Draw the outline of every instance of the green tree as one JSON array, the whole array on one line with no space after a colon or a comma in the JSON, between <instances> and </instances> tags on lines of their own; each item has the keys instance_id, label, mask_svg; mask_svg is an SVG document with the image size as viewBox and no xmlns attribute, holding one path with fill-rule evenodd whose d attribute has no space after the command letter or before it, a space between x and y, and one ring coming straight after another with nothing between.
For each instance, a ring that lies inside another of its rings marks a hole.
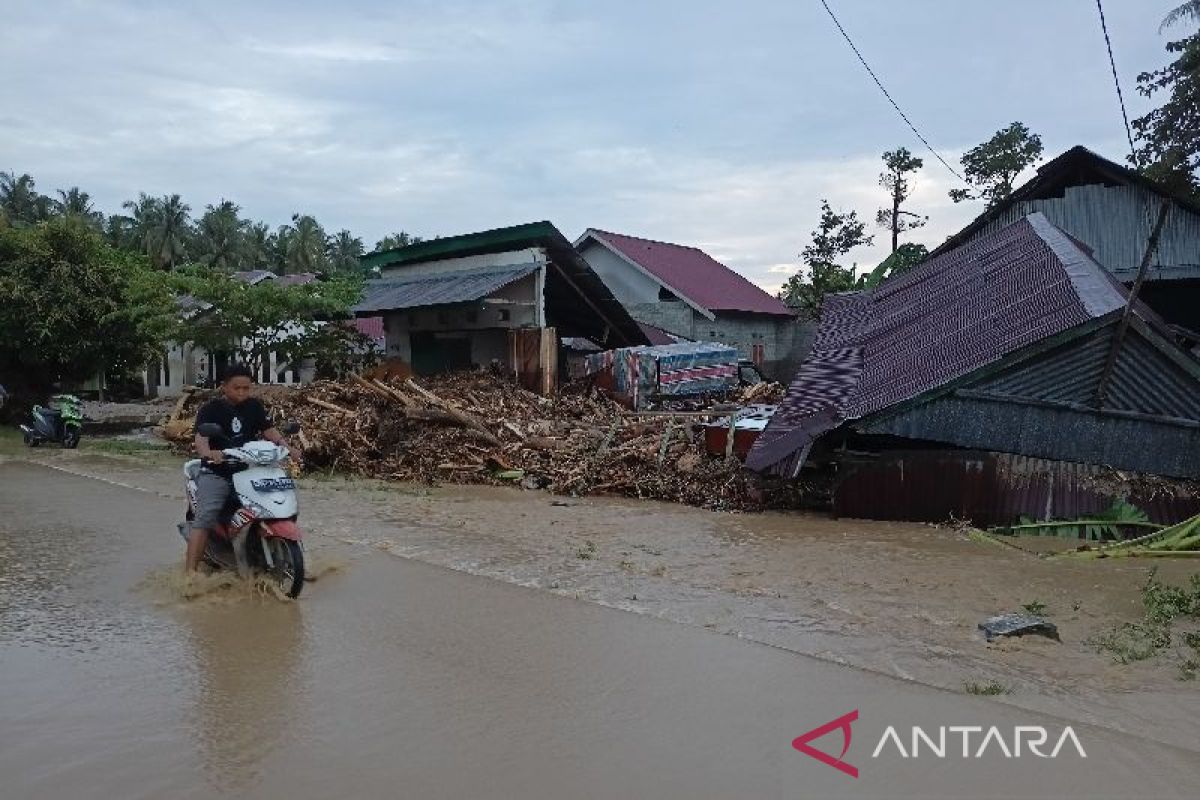
<instances>
[{"instance_id":1,"label":"green tree","mask_svg":"<svg viewBox=\"0 0 1200 800\"><path fill-rule=\"evenodd\" d=\"M328 266L328 260L326 255L327 237L323 229L311 215L293 214L291 226L286 226L286 251L285 273L324 273Z\"/></svg>"},{"instance_id":2,"label":"green tree","mask_svg":"<svg viewBox=\"0 0 1200 800\"><path fill-rule=\"evenodd\" d=\"M1000 130L989 140L967 151L961 160L965 173L965 180L970 188L950 190L949 196L956 203L968 200L985 200L989 209L1003 200L1013 191L1013 181L1027 168L1034 165L1041 158L1043 147L1040 136L1032 133L1023 123L1015 122Z\"/></svg>"},{"instance_id":3,"label":"green tree","mask_svg":"<svg viewBox=\"0 0 1200 800\"><path fill-rule=\"evenodd\" d=\"M362 296L362 282L354 276L340 276L332 280L285 286L272 279L252 285L224 273L193 269L180 270L171 276L171 284L176 293L190 297L199 309L180 318L169 334L172 341L185 342L208 350L232 352L258 374L272 352L281 354L294 363L317 355L330 359L337 347L330 342L343 340L349 348L357 340L348 334L339 340L337 331L326 331L331 326L344 328L356 334L353 327L342 324L351 319L350 308Z\"/></svg>"},{"instance_id":4,"label":"green tree","mask_svg":"<svg viewBox=\"0 0 1200 800\"><path fill-rule=\"evenodd\" d=\"M798 308L811 319L818 318L824 297L829 293L854 290L860 286L853 267L839 266L835 261L857 247L870 244L874 238L865 234L866 224L859 220L855 211L834 212L827 199L822 199L821 214L817 230L812 232L810 243L802 250L801 257L805 267L791 277L780 291L779 296L787 305Z\"/></svg>"},{"instance_id":5,"label":"green tree","mask_svg":"<svg viewBox=\"0 0 1200 800\"><path fill-rule=\"evenodd\" d=\"M158 205L158 218L150 240L149 254L153 263L160 267L172 269L187 259L186 245L190 230L189 206L181 201L180 194L163 195Z\"/></svg>"},{"instance_id":6,"label":"green tree","mask_svg":"<svg viewBox=\"0 0 1200 800\"><path fill-rule=\"evenodd\" d=\"M250 223L240 217L240 207L231 201L223 199L219 204L206 206L205 212L197 222L196 257L200 263L227 272L241 268L244 264L244 242ZM245 263L247 269L254 268Z\"/></svg>"},{"instance_id":7,"label":"green tree","mask_svg":"<svg viewBox=\"0 0 1200 800\"><path fill-rule=\"evenodd\" d=\"M330 238L328 248L328 257L331 268L334 272L351 273L357 273L361 272L360 259L364 253L364 247L362 239L354 236L350 231L343 229Z\"/></svg>"},{"instance_id":8,"label":"green tree","mask_svg":"<svg viewBox=\"0 0 1200 800\"><path fill-rule=\"evenodd\" d=\"M390 234L377 241L373 251L384 251L412 245L420 243L424 241L422 237L417 236L413 236L404 231Z\"/></svg>"},{"instance_id":9,"label":"green tree","mask_svg":"<svg viewBox=\"0 0 1200 800\"><path fill-rule=\"evenodd\" d=\"M53 206L51 199L37 192L34 180L29 174L16 175L15 173L0 172L0 211L13 225L30 225L47 219L51 214Z\"/></svg>"},{"instance_id":10,"label":"green tree","mask_svg":"<svg viewBox=\"0 0 1200 800\"><path fill-rule=\"evenodd\" d=\"M1190 0L1173 9L1163 20L1160 26L1160 33L1166 29L1175 25L1175 24L1189 20L1200 23L1200 0Z\"/></svg>"},{"instance_id":11,"label":"green tree","mask_svg":"<svg viewBox=\"0 0 1200 800\"><path fill-rule=\"evenodd\" d=\"M165 332L174 314L174 305L166 293L149 291L154 276L144 257L111 248L82 218L61 216L28 228L0 227L0 382L16 379L41 392L54 381L77 382L101 372L127 374L138 369L162 347Z\"/></svg>"},{"instance_id":12,"label":"green tree","mask_svg":"<svg viewBox=\"0 0 1200 800\"><path fill-rule=\"evenodd\" d=\"M888 278L908 272L914 267L924 261L929 255L928 249L925 245L916 243L904 243L883 260L874 270L862 279L861 283L864 288L874 288Z\"/></svg>"},{"instance_id":13,"label":"green tree","mask_svg":"<svg viewBox=\"0 0 1200 800\"><path fill-rule=\"evenodd\" d=\"M53 202L54 211L57 215L78 217L97 230L103 230L105 220L104 215L94 209L90 195L78 187L72 187L68 190L58 190L59 199Z\"/></svg>"},{"instance_id":14,"label":"green tree","mask_svg":"<svg viewBox=\"0 0 1200 800\"><path fill-rule=\"evenodd\" d=\"M891 248L894 253L899 247L899 234L924 226L928 221L928 216L923 216L905 210L901 207L911 194L911 187L908 176L923 167L923 159L914 156L903 146L896 150L883 153L882 157L886 169L879 177L879 185L888 191L891 206L877 210L876 223L891 233Z\"/></svg>"},{"instance_id":15,"label":"green tree","mask_svg":"<svg viewBox=\"0 0 1200 800\"><path fill-rule=\"evenodd\" d=\"M143 253L148 255L153 265L161 269L172 269L187 259L187 241L190 235L189 206L183 203L179 194L165 195L160 198L151 197L142 192L136 201L126 201L123 205L130 213L136 238Z\"/></svg>"},{"instance_id":16,"label":"green tree","mask_svg":"<svg viewBox=\"0 0 1200 800\"><path fill-rule=\"evenodd\" d=\"M276 270L273 257L274 246L273 235L268 224L259 222L249 224L242 238L241 258L246 269L259 269Z\"/></svg>"},{"instance_id":17,"label":"green tree","mask_svg":"<svg viewBox=\"0 0 1200 800\"><path fill-rule=\"evenodd\" d=\"M1167 43L1167 52L1177 54L1176 60L1164 68L1140 74L1137 79L1139 93L1150 99L1160 92L1169 93L1162 106L1133 121L1132 125L1139 145L1133 157L1134 165L1147 176L1162 183L1171 190L1200 198L1200 32L1186 39Z\"/></svg>"}]
</instances>

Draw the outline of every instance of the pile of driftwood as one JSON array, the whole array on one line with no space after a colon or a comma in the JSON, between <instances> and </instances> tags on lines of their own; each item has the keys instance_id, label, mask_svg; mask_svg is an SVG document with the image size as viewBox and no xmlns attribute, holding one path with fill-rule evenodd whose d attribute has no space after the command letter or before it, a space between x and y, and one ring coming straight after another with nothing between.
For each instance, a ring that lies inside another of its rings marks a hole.
<instances>
[{"instance_id":1,"label":"pile of driftwood","mask_svg":"<svg viewBox=\"0 0 1200 800\"><path fill-rule=\"evenodd\" d=\"M792 505L799 487L765 493L737 461L711 457L702 451L698 417L636 416L585 384L567 388L552 398L541 397L504 378L479 372L450 374L429 379L355 377L344 382L319 382L300 388L263 387L262 395L276 420L293 419L301 423L307 469L324 469L380 478L436 483L508 483L570 495L613 494L658 499L720 509L745 509ZM187 416L206 396L197 392L179 404L176 420L164 426L164 436L186 447L193 433Z\"/></svg>"}]
</instances>

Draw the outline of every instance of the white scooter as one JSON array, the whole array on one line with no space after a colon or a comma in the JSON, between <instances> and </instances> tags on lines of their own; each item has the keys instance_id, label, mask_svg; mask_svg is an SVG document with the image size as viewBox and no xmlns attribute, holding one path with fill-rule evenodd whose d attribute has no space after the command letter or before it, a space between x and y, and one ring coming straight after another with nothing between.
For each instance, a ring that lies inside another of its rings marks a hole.
<instances>
[{"instance_id":1,"label":"white scooter","mask_svg":"<svg viewBox=\"0 0 1200 800\"><path fill-rule=\"evenodd\" d=\"M225 469L232 473L233 490L216 531L211 531L203 559L213 568L234 570L243 577L258 573L267 575L289 597L296 598L304 586L305 568L301 529L297 526L298 500L294 481L284 469L289 453L287 448L263 441L254 441L240 447L223 450ZM179 534L187 540L196 511L196 478L207 464L206 459L194 459L185 463L183 470L188 503L185 522L178 524ZM218 437L223 434L219 425L204 422L196 431L203 436ZM300 427L293 422L281 429L286 433L296 433Z\"/></svg>"}]
</instances>

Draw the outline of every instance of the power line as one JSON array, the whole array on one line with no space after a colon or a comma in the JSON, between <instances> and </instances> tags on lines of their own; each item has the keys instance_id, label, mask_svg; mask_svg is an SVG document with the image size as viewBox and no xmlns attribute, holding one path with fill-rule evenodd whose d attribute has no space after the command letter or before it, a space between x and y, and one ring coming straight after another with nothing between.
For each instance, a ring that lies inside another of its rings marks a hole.
<instances>
[{"instance_id":1,"label":"power line","mask_svg":"<svg viewBox=\"0 0 1200 800\"><path fill-rule=\"evenodd\" d=\"M907 116L888 92L851 39L826 1L820 0L822 4L843 37L849 45L866 71L892 106L916 136L937 159L960 181L965 180L933 147L918 130L914 124Z\"/></svg>"},{"instance_id":2,"label":"power line","mask_svg":"<svg viewBox=\"0 0 1200 800\"><path fill-rule=\"evenodd\" d=\"M1120 83L1114 57L1101 0L1096 0L1097 7L1108 54L1114 82L1132 158L1136 161L1136 151Z\"/></svg>"}]
</instances>

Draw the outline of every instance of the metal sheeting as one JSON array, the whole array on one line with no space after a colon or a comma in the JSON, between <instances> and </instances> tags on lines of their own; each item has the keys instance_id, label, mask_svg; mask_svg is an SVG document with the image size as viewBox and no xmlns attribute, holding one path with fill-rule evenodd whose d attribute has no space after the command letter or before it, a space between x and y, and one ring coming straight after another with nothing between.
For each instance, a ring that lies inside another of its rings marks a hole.
<instances>
[{"instance_id":1,"label":"metal sheeting","mask_svg":"<svg viewBox=\"0 0 1200 800\"><path fill-rule=\"evenodd\" d=\"M1173 423L1163 420L1139 419L1002 399L948 395L885 418L857 426L864 433L885 434L916 440L951 443L962 447L977 448L1085 463L1110 465L1115 468L1182 477L1200 477L1200 423Z\"/></svg>"},{"instance_id":2,"label":"metal sheeting","mask_svg":"<svg viewBox=\"0 0 1200 800\"><path fill-rule=\"evenodd\" d=\"M367 281L364 299L353 309L357 315L392 310L475 301L482 299L509 284L533 273L540 267L536 264L525 264L456 271L404 278L389 278Z\"/></svg>"},{"instance_id":3,"label":"metal sheeting","mask_svg":"<svg viewBox=\"0 0 1200 800\"><path fill-rule=\"evenodd\" d=\"M1111 347L1115 326L1110 325L1081 340L1069 343L1042 356L971 384L971 388L997 395L1081 404L1093 403L1100 378ZM1138 333L1132 332L1125 338L1111 377L1105 407L1148 414L1200 420L1200 392L1195 381L1183 369L1166 357Z\"/></svg>"},{"instance_id":4,"label":"metal sheeting","mask_svg":"<svg viewBox=\"0 0 1200 800\"><path fill-rule=\"evenodd\" d=\"M802 368L775 416L746 462L751 468L789 474L796 466L790 454L827 429L828 418L858 419L935 389L1030 345L1077 327L1115 309L1102 268L1071 242L1035 216L933 259L871 291L827 299L812 357ZM831 398L827 384L840 381L838 352L858 348L862 364L849 393ZM1081 285L1089 293L1087 304L1080 299ZM814 415L827 408L820 426ZM1042 236L1052 234L1053 249ZM793 466L780 472L784 460Z\"/></svg>"},{"instance_id":5,"label":"metal sheeting","mask_svg":"<svg viewBox=\"0 0 1200 800\"><path fill-rule=\"evenodd\" d=\"M1124 498L1146 512L1151 521L1170 525L1200 513L1200 498L1193 487L1116 475L1104 467L991 452L953 451L891 452L877 459L846 461L842 467L843 478L833 493L834 513L846 517L940 522L950 518L967 519L981 526L1009 525L1023 516L1038 520L1083 518L1109 508L1116 497Z\"/></svg>"},{"instance_id":6,"label":"metal sheeting","mask_svg":"<svg viewBox=\"0 0 1200 800\"><path fill-rule=\"evenodd\" d=\"M1051 223L1090 247L1096 260L1124 281L1133 281L1162 198L1140 186L1083 185L1066 187L1063 196L1019 201L999 212L973 235L973 239L987 236L1034 212L1041 212ZM1156 254L1147 277L1151 280L1200 277L1200 217L1176 206L1171 212L1163 231Z\"/></svg>"}]
</instances>

